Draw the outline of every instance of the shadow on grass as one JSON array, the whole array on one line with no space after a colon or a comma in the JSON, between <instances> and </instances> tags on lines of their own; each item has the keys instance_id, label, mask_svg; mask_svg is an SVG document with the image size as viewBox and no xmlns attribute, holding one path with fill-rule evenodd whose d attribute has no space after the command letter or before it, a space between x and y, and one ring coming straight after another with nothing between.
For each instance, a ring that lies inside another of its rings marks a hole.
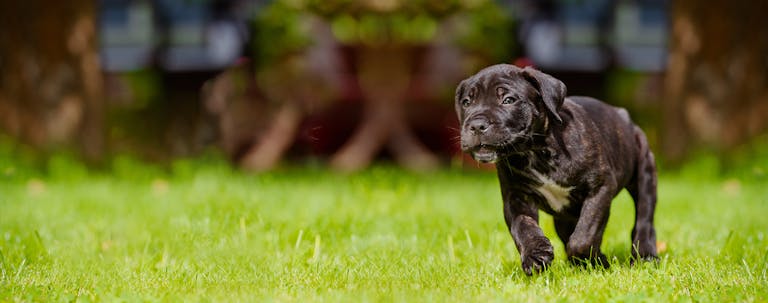
<instances>
[{"instance_id":1,"label":"shadow on grass","mask_svg":"<svg viewBox=\"0 0 768 303\"><path fill-rule=\"evenodd\" d=\"M500 274L511 281L516 283L527 284L539 284L542 280L554 281L568 277L576 277L609 274L618 271L631 270L640 268L647 269L660 268L661 259L653 261L640 261L633 264L631 250L628 248L618 247L610 247L606 252L609 264L608 269L600 265L595 265L588 261L574 264L567 260L562 256L556 259L547 270L531 276L526 275L522 269L520 261L514 260L503 260L501 264L502 269Z\"/></svg>"}]
</instances>

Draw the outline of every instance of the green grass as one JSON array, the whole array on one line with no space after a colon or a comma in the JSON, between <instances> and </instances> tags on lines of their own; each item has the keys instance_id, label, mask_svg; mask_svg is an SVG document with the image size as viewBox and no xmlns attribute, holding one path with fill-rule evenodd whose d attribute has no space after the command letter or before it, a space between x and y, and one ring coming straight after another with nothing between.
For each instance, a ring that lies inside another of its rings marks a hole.
<instances>
[{"instance_id":1,"label":"green grass","mask_svg":"<svg viewBox=\"0 0 768 303\"><path fill-rule=\"evenodd\" d=\"M639 302L694 301L723 302L766 302L768 295L768 188L763 179L730 179L688 170L676 175L665 175L660 179L657 218L658 239L666 246L659 263L629 267L629 235L634 215L631 201L625 192L616 199L602 248L613 264L609 270L586 269L569 265L548 216L541 217L544 230L556 247L556 260L548 272L530 278L520 270L519 257L503 222L499 190L494 174L448 170L427 174L413 174L384 166L354 175L338 175L318 169L293 169L261 175L248 175L235 172L219 160L180 161L167 170L119 158L108 172L91 172L73 161L54 157L43 169L11 162L0 163L0 301L174 301L337 302L341 301L478 302L622 301Z\"/></svg>"}]
</instances>

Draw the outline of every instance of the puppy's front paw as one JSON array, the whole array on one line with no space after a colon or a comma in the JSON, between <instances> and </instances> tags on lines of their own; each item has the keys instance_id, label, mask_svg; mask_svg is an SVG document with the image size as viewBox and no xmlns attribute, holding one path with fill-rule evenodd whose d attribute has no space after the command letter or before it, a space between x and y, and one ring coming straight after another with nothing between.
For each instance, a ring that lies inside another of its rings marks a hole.
<instances>
[{"instance_id":1,"label":"puppy's front paw","mask_svg":"<svg viewBox=\"0 0 768 303\"><path fill-rule=\"evenodd\" d=\"M554 253L553 248L549 240L545 237L537 238L525 247L524 251L521 255L522 267L525 273L530 276L535 273L539 273L549 267L554 258Z\"/></svg>"}]
</instances>

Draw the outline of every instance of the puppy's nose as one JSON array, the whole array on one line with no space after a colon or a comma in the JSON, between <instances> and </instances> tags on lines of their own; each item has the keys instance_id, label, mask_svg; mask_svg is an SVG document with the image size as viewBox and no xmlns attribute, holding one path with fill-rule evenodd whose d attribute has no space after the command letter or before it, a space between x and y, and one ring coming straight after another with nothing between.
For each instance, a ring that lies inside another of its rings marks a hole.
<instances>
[{"instance_id":1,"label":"puppy's nose","mask_svg":"<svg viewBox=\"0 0 768 303\"><path fill-rule=\"evenodd\" d=\"M490 126L490 124L488 120L484 118L477 118L470 121L468 126L469 126L470 131L476 135L482 134L483 133L487 131Z\"/></svg>"}]
</instances>

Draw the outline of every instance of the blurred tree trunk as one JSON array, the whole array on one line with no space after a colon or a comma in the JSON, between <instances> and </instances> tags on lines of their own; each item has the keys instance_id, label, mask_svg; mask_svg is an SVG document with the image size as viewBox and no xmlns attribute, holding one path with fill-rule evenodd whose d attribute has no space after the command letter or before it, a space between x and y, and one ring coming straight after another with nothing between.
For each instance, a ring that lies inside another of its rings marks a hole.
<instances>
[{"instance_id":1,"label":"blurred tree trunk","mask_svg":"<svg viewBox=\"0 0 768 303\"><path fill-rule=\"evenodd\" d=\"M86 158L92 160L100 158L104 149L102 79L96 42L96 12L95 1L83 0L57 1L28 0L24 1L0 1L0 129L25 142L44 149L59 144L77 143Z\"/></svg>"},{"instance_id":2,"label":"blurred tree trunk","mask_svg":"<svg viewBox=\"0 0 768 303\"><path fill-rule=\"evenodd\" d=\"M369 166L380 150L385 147L392 153L400 165L413 170L420 171L434 169L438 164L437 157L420 142L406 121L406 95L411 83L412 66L417 64L422 50L412 47L393 46L387 47L371 47L361 46L356 49L356 63L358 71L358 81L365 101L362 121L349 140L332 158L331 164L335 169L343 171L355 171Z\"/></svg>"},{"instance_id":3,"label":"blurred tree trunk","mask_svg":"<svg viewBox=\"0 0 768 303\"><path fill-rule=\"evenodd\" d=\"M664 128L662 146L665 156L672 162L679 162L695 147L708 147L720 152L724 152L751 139L768 128L768 19L764 15L768 10L768 1L721 1L677 0L672 2L671 35L669 60L666 78L666 96L664 106Z\"/></svg>"}]
</instances>

